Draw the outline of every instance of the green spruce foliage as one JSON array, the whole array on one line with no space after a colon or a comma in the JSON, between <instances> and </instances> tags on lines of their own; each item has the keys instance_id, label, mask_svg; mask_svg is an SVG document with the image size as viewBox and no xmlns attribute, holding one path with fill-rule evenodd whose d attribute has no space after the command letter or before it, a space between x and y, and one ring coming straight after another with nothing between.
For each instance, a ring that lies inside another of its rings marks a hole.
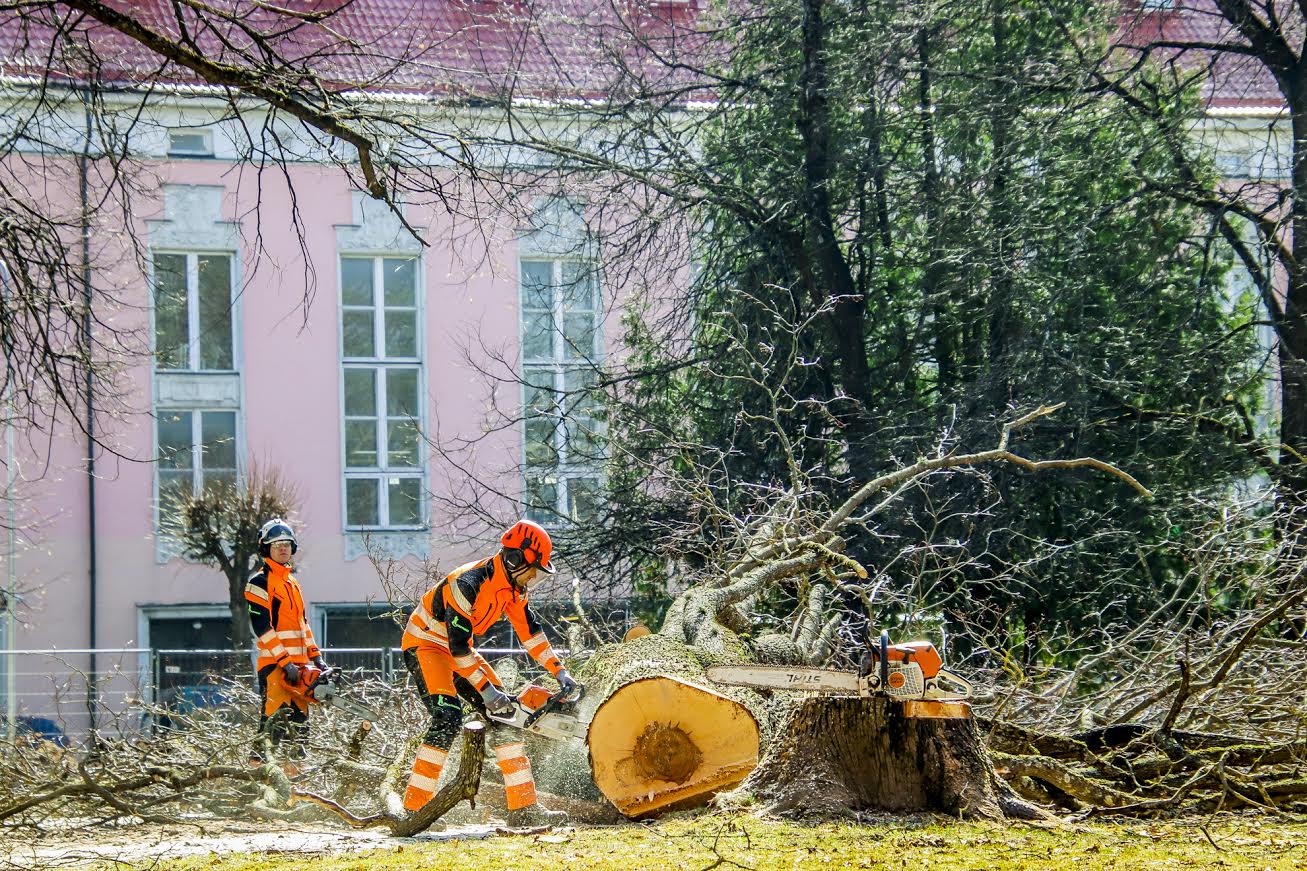
<instances>
[{"instance_id":1,"label":"green spruce foliage","mask_svg":"<svg viewBox=\"0 0 1307 871\"><path fill-rule=\"evenodd\" d=\"M1248 320L1250 306L1205 218L1155 190L1180 171L1165 146L1087 75L1086 47L1106 46L1113 27L1102 4L1069 0L983 0L979 3L763 0L723 33L721 83L698 161L695 197L686 199L700 228L691 343L677 344L632 322L633 364L651 373L621 392L610 412L612 534L641 545L626 548L646 592L705 561L720 530L703 500L740 517L793 480L786 445L819 498L838 499L856 482L929 451L992 447L1002 422L1046 402L1068 405L1020 436L1017 450L1034 458L1096 457L1132 472L1158 495L1145 501L1117 479L1076 470L1037 474L1007 467L936 478L863 530L851 551L909 596L911 613L943 613L956 624L998 628L1006 644L1028 648L1149 612L1176 592L1167 541L1189 527L1196 495L1228 492L1257 473L1254 424L1263 387L1255 334L1230 328ZM1194 113L1194 94L1179 91L1169 111Z\"/></svg>"}]
</instances>

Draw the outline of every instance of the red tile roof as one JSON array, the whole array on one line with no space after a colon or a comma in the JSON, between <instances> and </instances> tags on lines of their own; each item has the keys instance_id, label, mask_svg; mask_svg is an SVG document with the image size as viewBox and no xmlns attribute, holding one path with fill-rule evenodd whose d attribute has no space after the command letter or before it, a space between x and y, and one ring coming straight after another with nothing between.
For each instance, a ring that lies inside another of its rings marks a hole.
<instances>
[{"instance_id":1,"label":"red tile roof","mask_svg":"<svg viewBox=\"0 0 1307 871\"><path fill-rule=\"evenodd\" d=\"M170 0L116 0L115 5L152 29L176 40L184 27L208 59L246 64L245 55L258 49L252 33L268 38L280 55L292 61L292 73L311 68L314 78L285 76L278 83L306 88L355 89L437 95L485 96L509 89L521 96L604 96L624 91L631 67L671 84L689 82L691 73L664 62L702 50L701 23L708 0L283 0L275 4L236 0L210 0L210 7L231 15L231 20L200 23L192 10L179 23ZM1173 45L1163 51L1193 69L1212 67L1203 92L1212 107L1256 108L1281 105L1282 99L1270 73L1254 58L1179 47L1242 41L1209 0L1170 0L1171 8L1156 8L1140 0L1104 0L1136 8L1122 22L1124 42L1140 47L1159 40ZM56 4L16 23L0 18L0 70L12 74L83 79L88 71L74 51L51 58L48 48L55 30L70 32L73 44L92 44L103 65L102 78L128 83L201 84L199 77L189 69L166 63L138 42ZM1295 3L1284 2L1292 20L1303 20Z\"/></svg>"},{"instance_id":2,"label":"red tile roof","mask_svg":"<svg viewBox=\"0 0 1307 871\"><path fill-rule=\"evenodd\" d=\"M259 39L265 40L296 69L311 68L317 80L293 82L298 86L451 95L496 93L507 87L521 95L607 95L623 88L622 65L661 69L650 53L674 56L701 43L696 31L702 0L292 0L260 5L244 0L212 0L210 5L231 17L201 21L189 7L180 22L169 0L121 1L113 4L147 27L177 42L185 31L209 60L246 64L249 53L260 54ZM76 50L51 58L48 49L56 32L70 33L74 45L92 45L102 65L101 78L126 83L200 84L201 80L192 70L166 63L139 42L56 4L52 10L36 11L19 21L0 19L0 67L8 74L81 79L88 73Z\"/></svg>"},{"instance_id":3,"label":"red tile roof","mask_svg":"<svg viewBox=\"0 0 1307 871\"><path fill-rule=\"evenodd\" d=\"M1203 86L1203 96L1211 108L1254 108L1280 107L1284 102L1272 74L1258 59L1235 52L1209 50L1208 46L1249 44L1221 14L1212 0L1172 0L1170 8L1155 8L1145 3L1123 21L1121 36L1124 44L1138 48L1152 44L1158 45L1157 56L1175 58L1188 69L1198 72L1206 68L1210 71ZM1299 22L1292 28L1301 32L1302 14L1281 2L1286 22ZM1302 45L1300 33L1291 43Z\"/></svg>"}]
</instances>

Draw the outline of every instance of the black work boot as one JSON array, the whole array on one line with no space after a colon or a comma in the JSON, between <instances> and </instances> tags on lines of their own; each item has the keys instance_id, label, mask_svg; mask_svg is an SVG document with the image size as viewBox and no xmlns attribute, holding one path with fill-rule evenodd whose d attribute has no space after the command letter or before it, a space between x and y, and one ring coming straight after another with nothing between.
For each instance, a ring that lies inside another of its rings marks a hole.
<instances>
[{"instance_id":1,"label":"black work boot","mask_svg":"<svg viewBox=\"0 0 1307 871\"><path fill-rule=\"evenodd\" d=\"M569 818L567 812L546 809L536 803L524 807L508 811L506 821L509 828L528 828L540 826L560 826L568 824Z\"/></svg>"}]
</instances>

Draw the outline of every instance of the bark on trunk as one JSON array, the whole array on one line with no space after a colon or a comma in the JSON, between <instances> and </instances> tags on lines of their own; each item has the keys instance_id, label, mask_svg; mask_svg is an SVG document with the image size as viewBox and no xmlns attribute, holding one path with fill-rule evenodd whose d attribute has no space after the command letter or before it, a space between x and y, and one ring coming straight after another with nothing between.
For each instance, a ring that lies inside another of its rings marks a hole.
<instances>
[{"instance_id":1,"label":"bark on trunk","mask_svg":"<svg viewBox=\"0 0 1307 871\"><path fill-rule=\"evenodd\" d=\"M755 797L769 814L829 818L865 812L938 812L969 818L1048 817L1043 811L1019 798L995 772L972 719L907 719L901 704L882 698L807 698L793 706L759 764L735 795Z\"/></svg>"}]
</instances>

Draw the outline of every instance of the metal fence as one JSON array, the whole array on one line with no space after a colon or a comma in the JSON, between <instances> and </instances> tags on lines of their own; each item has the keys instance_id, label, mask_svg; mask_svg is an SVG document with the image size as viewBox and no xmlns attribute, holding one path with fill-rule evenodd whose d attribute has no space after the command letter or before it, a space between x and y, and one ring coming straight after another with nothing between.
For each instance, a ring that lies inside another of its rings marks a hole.
<instances>
[{"instance_id":1,"label":"metal fence","mask_svg":"<svg viewBox=\"0 0 1307 871\"><path fill-rule=\"evenodd\" d=\"M0 698L4 706L0 713L1 735L10 739L22 735L36 736L66 746L81 739L92 728L104 729L110 722L117 731L128 731L150 725L150 718L133 714L142 701L161 709L180 712L226 704L231 682L255 682L253 655L228 649L199 650L115 648L90 650L0 650ZM323 650L325 660L357 677L401 683L408 678L399 648L337 648ZM520 649L480 649L491 660L507 656L521 662L520 672L533 673L535 663Z\"/></svg>"},{"instance_id":2,"label":"metal fence","mask_svg":"<svg viewBox=\"0 0 1307 871\"><path fill-rule=\"evenodd\" d=\"M143 676L150 660L150 650L113 648L109 649L60 649L0 651L0 678L3 682L4 730L7 737L23 734L35 735L64 745L100 722L104 711L127 710L136 699L142 698Z\"/></svg>"}]
</instances>

